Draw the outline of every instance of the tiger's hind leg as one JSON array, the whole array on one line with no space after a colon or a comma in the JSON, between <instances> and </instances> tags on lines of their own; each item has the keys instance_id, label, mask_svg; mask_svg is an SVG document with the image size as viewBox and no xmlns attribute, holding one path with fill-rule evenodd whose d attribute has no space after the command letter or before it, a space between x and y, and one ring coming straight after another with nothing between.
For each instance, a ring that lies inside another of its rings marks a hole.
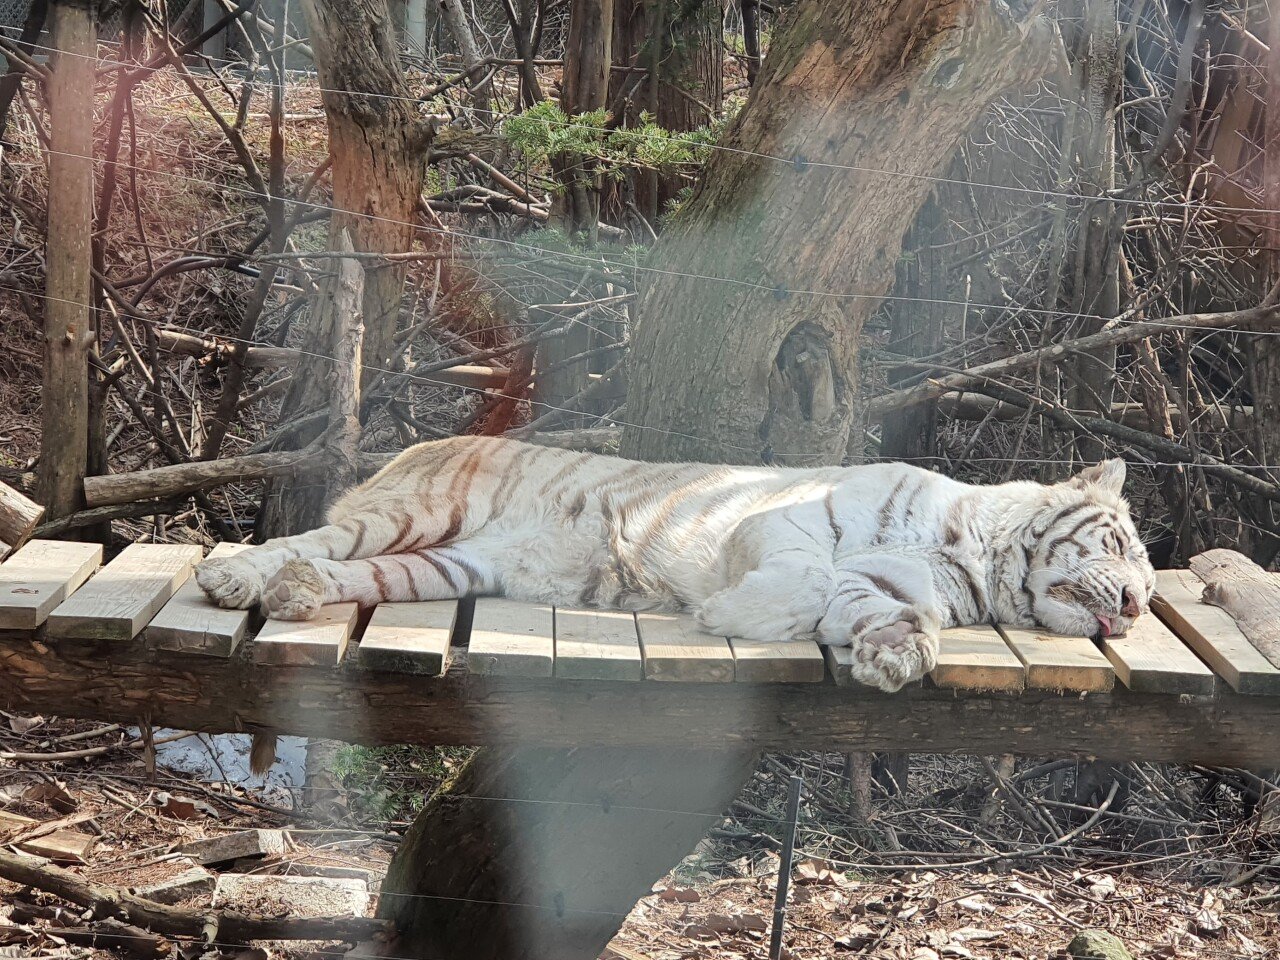
<instances>
[{"instance_id":1,"label":"tiger's hind leg","mask_svg":"<svg viewBox=\"0 0 1280 960\"><path fill-rule=\"evenodd\" d=\"M292 561L361 559L434 544L455 536L460 528L460 512L444 510L432 513L416 502L411 505L389 504L380 513L358 512L300 535L274 539L232 557L203 561L195 570L197 583L214 602L223 607L246 609L258 603L268 580Z\"/></svg>"},{"instance_id":2,"label":"tiger's hind leg","mask_svg":"<svg viewBox=\"0 0 1280 960\"><path fill-rule=\"evenodd\" d=\"M870 553L838 560L838 586L828 610L818 625L818 642L835 646L851 646L855 658L851 671L853 678L891 693L926 674L936 665L939 640L938 636L942 623L929 567L920 561L887 554Z\"/></svg>"},{"instance_id":3,"label":"tiger's hind leg","mask_svg":"<svg viewBox=\"0 0 1280 960\"><path fill-rule=\"evenodd\" d=\"M263 614L269 618L283 620L305 620L314 617L320 605L352 601L368 607L382 602L407 602L450 599L496 591L497 579L492 563L464 544L454 544L448 547L430 548L407 553L377 556L359 560L291 559L265 583L261 599Z\"/></svg>"}]
</instances>

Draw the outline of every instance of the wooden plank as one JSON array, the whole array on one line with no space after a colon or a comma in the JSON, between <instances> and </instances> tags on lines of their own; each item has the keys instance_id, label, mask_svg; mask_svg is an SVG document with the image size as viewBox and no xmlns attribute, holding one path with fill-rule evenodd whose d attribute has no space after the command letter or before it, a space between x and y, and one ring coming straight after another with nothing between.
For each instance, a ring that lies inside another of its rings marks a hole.
<instances>
[{"instance_id":1,"label":"wooden plank","mask_svg":"<svg viewBox=\"0 0 1280 960\"><path fill-rule=\"evenodd\" d=\"M468 668L473 673L489 676L552 677L553 673L555 643L553 607L547 605L523 603L497 598L480 598L476 600L468 650Z\"/></svg>"},{"instance_id":2,"label":"wooden plank","mask_svg":"<svg viewBox=\"0 0 1280 960\"><path fill-rule=\"evenodd\" d=\"M643 680L643 662L634 613L628 612L556 607L554 612L555 656L554 674L559 678L581 680Z\"/></svg>"},{"instance_id":3,"label":"wooden plank","mask_svg":"<svg viewBox=\"0 0 1280 960\"><path fill-rule=\"evenodd\" d=\"M1280 671L1249 641L1229 612L1201 601L1204 584L1191 570L1165 570L1157 572L1157 594L1152 600L1152 611L1234 689L1243 694L1258 695L1280 695Z\"/></svg>"},{"instance_id":4,"label":"wooden plank","mask_svg":"<svg viewBox=\"0 0 1280 960\"><path fill-rule=\"evenodd\" d=\"M0 629L32 629L44 623L52 610L83 584L101 564L102 545L33 539L11 556L0 568Z\"/></svg>"},{"instance_id":5,"label":"wooden plank","mask_svg":"<svg viewBox=\"0 0 1280 960\"><path fill-rule=\"evenodd\" d=\"M840 686L865 686L861 682L853 678L851 674L851 668L854 661L854 654L851 646L833 646L823 645L822 650L829 670L835 683Z\"/></svg>"},{"instance_id":6,"label":"wooden plank","mask_svg":"<svg viewBox=\"0 0 1280 960\"><path fill-rule=\"evenodd\" d=\"M1115 677L1113 667L1090 638L1063 636L1036 629L1001 624L998 629L1014 653L1025 667L1027 688L1034 689L1079 692L1106 692L1114 689Z\"/></svg>"},{"instance_id":7,"label":"wooden plank","mask_svg":"<svg viewBox=\"0 0 1280 960\"><path fill-rule=\"evenodd\" d=\"M267 620L253 642L253 660L258 663L276 665L334 667L343 660L357 619L358 605L350 602L324 605L320 607L315 618L305 621Z\"/></svg>"},{"instance_id":8,"label":"wooden plank","mask_svg":"<svg viewBox=\"0 0 1280 960\"><path fill-rule=\"evenodd\" d=\"M222 657L228 657L235 651L245 636L251 616L251 611L220 608L210 601L192 577L185 582L146 627L144 634L148 644L159 650ZM219 559L233 556L250 548L248 544L218 543L208 555L207 559Z\"/></svg>"},{"instance_id":9,"label":"wooden plank","mask_svg":"<svg viewBox=\"0 0 1280 960\"><path fill-rule=\"evenodd\" d=\"M1104 639L1102 649L1112 664L1118 677L1128 688L1137 692L1175 694L1213 695L1215 684L1214 673L1155 616L1140 616L1124 635Z\"/></svg>"},{"instance_id":10,"label":"wooden plank","mask_svg":"<svg viewBox=\"0 0 1280 960\"><path fill-rule=\"evenodd\" d=\"M0 481L0 560L4 559L24 544L44 514L46 509Z\"/></svg>"},{"instance_id":11,"label":"wooden plank","mask_svg":"<svg viewBox=\"0 0 1280 960\"><path fill-rule=\"evenodd\" d=\"M734 678L734 659L728 640L700 631L691 616L639 612L636 619L644 661L645 677L650 680L692 682L731 682Z\"/></svg>"},{"instance_id":12,"label":"wooden plank","mask_svg":"<svg viewBox=\"0 0 1280 960\"><path fill-rule=\"evenodd\" d=\"M1026 678L1024 665L992 626L980 625L948 629L941 632L938 662L930 676L938 687L947 689L1006 691L1020 691L1025 689Z\"/></svg>"},{"instance_id":13,"label":"wooden plank","mask_svg":"<svg viewBox=\"0 0 1280 960\"><path fill-rule=\"evenodd\" d=\"M1206 584L1201 600L1226 611L1255 648L1274 666L1280 669L1280 578L1264 570L1250 559L1235 551L1215 548L1190 559L1190 568Z\"/></svg>"},{"instance_id":14,"label":"wooden plank","mask_svg":"<svg viewBox=\"0 0 1280 960\"><path fill-rule=\"evenodd\" d=\"M195 564L201 559L204 550L198 545L170 544L133 544L126 548L94 577L56 608L47 619L47 632L50 637L113 640L132 640L189 577Z\"/></svg>"},{"instance_id":15,"label":"wooden plank","mask_svg":"<svg viewBox=\"0 0 1280 960\"><path fill-rule=\"evenodd\" d=\"M95 836L68 828L58 828L49 833L15 844L20 851L60 862L85 863L90 852L98 841ZM9 844L13 839L43 827L41 821L0 810L0 843Z\"/></svg>"},{"instance_id":16,"label":"wooden plank","mask_svg":"<svg viewBox=\"0 0 1280 960\"><path fill-rule=\"evenodd\" d=\"M821 648L813 641L764 642L730 638L730 645L734 658L735 680L741 682L821 682L825 675L825 661Z\"/></svg>"},{"instance_id":17,"label":"wooden plank","mask_svg":"<svg viewBox=\"0 0 1280 960\"><path fill-rule=\"evenodd\" d=\"M382 603L375 608L357 649L358 662L361 669L437 676L442 674L448 661L450 645L459 609L458 601L443 600L424 602Z\"/></svg>"}]
</instances>

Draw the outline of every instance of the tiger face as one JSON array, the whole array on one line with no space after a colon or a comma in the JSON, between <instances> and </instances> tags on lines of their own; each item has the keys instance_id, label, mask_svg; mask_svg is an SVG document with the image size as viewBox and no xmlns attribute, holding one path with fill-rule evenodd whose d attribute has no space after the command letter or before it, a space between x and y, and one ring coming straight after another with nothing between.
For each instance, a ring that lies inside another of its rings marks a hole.
<instances>
[{"instance_id":1,"label":"tiger face","mask_svg":"<svg viewBox=\"0 0 1280 960\"><path fill-rule=\"evenodd\" d=\"M1050 488L1049 504L1039 513L1028 544L1029 564L1026 589L1031 598L1033 615L1039 623L1057 633L1101 639L1124 634L1138 616L1147 611L1155 584L1154 572L1121 493L1125 478L1125 463L1115 458L1088 468L1073 478Z\"/></svg>"}]
</instances>

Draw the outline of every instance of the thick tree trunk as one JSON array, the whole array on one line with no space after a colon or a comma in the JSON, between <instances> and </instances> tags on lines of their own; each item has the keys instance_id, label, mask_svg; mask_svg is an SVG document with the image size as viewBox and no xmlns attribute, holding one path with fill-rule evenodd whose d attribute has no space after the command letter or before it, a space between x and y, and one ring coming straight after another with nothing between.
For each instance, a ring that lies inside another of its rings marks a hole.
<instances>
[{"instance_id":1,"label":"thick tree trunk","mask_svg":"<svg viewBox=\"0 0 1280 960\"><path fill-rule=\"evenodd\" d=\"M654 748L502 749L484 749L428 804L399 846L381 890L379 916L394 920L402 936L384 951L395 957L466 957L473 960L595 960L639 899L651 892L652 884L688 853L727 808L754 767L755 754L748 751L674 751Z\"/></svg>"},{"instance_id":2,"label":"thick tree trunk","mask_svg":"<svg viewBox=\"0 0 1280 960\"><path fill-rule=\"evenodd\" d=\"M723 8L721 0L696 0L692 3L673 0L615 0L613 34L613 60L632 70L613 70L609 100L612 110L625 111L628 122L636 123L642 110L652 115L659 126L675 132L691 131L706 125L719 114L723 93ZM641 169L630 176L636 205L652 225L686 183L682 178ZM642 70L643 81L636 84Z\"/></svg>"},{"instance_id":3,"label":"thick tree trunk","mask_svg":"<svg viewBox=\"0 0 1280 960\"><path fill-rule=\"evenodd\" d=\"M42 432L39 471L39 492L50 520L73 513L83 506L82 484L88 468L89 434L89 355L96 338L91 309L91 242L93 222L93 96L96 31L93 7L87 0L58 0L51 11L52 43L58 52L53 55L49 100L51 127L49 181L56 187L49 191L46 261L45 344L42 392Z\"/></svg>"},{"instance_id":4,"label":"thick tree trunk","mask_svg":"<svg viewBox=\"0 0 1280 960\"><path fill-rule=\"evenodd\" d=\"M655 248L653 274L634 334L627 418L622 445L624 456L744 462L836 463L844 453L857 385L854 363L862 324L892 283L903 235L964 133L1001 88L1044 70L1050 54L1029 23L1015 24L993 4L976 0L903 0L888 4L865 0L801 0L781 24L748 105L710 162L700 190Z\"/></svg>"},{"instance_id":5,"label":"thick tree trunk","mask_svg":"<svg viewBox=\"0 0 1280 960\"><path fill-rule=\"evenodd\" d=\"M1257 462L1271 465L1280 464L1280 343L1276 337L1260 337L1255 339L1255 422L1260 448L1257 453ZM1280 8L1271 13L1268 37L1270 50L1266 58L1267 95L1264 122L1264 203L1267 210L1280 211ZM1267 254L1267 287L1280 283L1280 212L1268 215L1263 241ZM1273 478L1280 478L1280 471L1273 466L1270 472Z\"/></svg>"},{"instance_id":6,"label":"thick tree trunk","mask_svg":"<svg viewBox=\"0 0 1280 960\"><path fill-rule=\"evenodd\" d=\"M1116 13L1116 0L1086 0L1083 10L1084 50L1076 71L1084 91L1084 101L1079 113L1083 127L1079 141L1080 166L1079 181L1087 200L1086 215L1079 225L1073 268L1071 312L1101 316L1080 321L1078 335L1093 334L1120 311L1119 254L1123 222L1117 222L1114 203L1101 199L1116 187L1115 116L1122 81L1123 55ZM1063 368L1071 377L1066 399L1068 408L1102 412L1109 410L1114 390L1116 350L1112 348L1080 357L1072 366ZM1083 462L1094 462L1106 455L1102 439L1081 434L1075 442Z\"/></svg>"},{"instance_id":7,"label":"thick tree trunk","mask_svg":"<svg viewBox=\"0 0 1280 960\"><path fill-rule=\"evenodd\" d=\"M429 134L412 106L412 96L399 65L392 20L385 0L303 0L328 116L335 212L329 223L329 249L337 249L342 232L348 232L356 252L401 253L410 250ZM344 325L334 311L336 274L323 281L311 312L308 352L301 357L281 410L281 424L329 407L336 341ZM367 272L362 300L365 329L363 352L366 383L391 364L403 286L404 268L389 266ZM297 532L319 523L325 491L321 485L297 490L274 484L268 488L259 522L259 535L273 536ZM304 443L316 437L317 430L297 438Z\"/></svg>"}]
</instances>

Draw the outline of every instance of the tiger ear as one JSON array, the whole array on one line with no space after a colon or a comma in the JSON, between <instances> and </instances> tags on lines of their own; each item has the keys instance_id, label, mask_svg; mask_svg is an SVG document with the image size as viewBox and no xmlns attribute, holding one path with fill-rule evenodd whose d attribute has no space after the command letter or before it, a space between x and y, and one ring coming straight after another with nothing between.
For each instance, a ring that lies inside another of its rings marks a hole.
<instances>
[{"instance_id":1,"label":"tiger ear","mask_svg":"<svg viewBox=\"0 0 1280 960\"><path fill-rule=\"evenodd\" d=\"M1126 465L1123 459L1113 458L1085 468L1068 482L1071 486L1083 487L1089 485L1097 486L1117 496L1121 494L1126 477Z\"/></svg>"}]
</instances>

